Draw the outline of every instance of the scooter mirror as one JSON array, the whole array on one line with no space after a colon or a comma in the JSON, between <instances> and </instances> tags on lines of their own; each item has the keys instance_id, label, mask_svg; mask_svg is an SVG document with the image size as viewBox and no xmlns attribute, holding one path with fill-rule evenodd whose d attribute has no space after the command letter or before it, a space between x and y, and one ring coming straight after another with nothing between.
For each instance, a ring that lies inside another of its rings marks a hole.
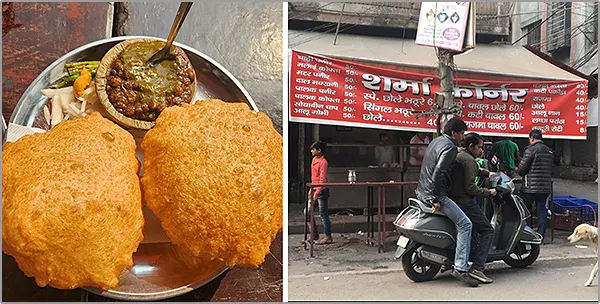
<instances>
[{"instance_id":1,"label":"scooter mirror","mask_svg":"<svg viewBox=\"0 0 600 304\"><path fill-rule=\"evenodd\" d=\"M495 156L493 157L492 157L491 161L490 161L493 166L497 166L499 163L499 161L497 157Z\"/></svg>"}]
</instances>

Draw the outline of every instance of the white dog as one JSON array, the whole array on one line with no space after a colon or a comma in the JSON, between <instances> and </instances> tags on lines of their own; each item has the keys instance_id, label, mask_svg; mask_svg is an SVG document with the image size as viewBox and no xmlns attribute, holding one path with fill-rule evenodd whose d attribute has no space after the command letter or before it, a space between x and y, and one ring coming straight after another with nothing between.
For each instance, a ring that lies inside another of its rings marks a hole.
<instances>
[{"instance_id":1,"label":"white dog","mask_svg":"<svg viewBox=\"0 0 600 304\"><path fill-rule=\"evenodd\" d=\"M587 224L581 224L576 227L574 231L567 239L572 243L582 240L588 240L593 247L596 254L596 263L591 272L589 279L585 282L585 286L591 286L593 280L596 276L598 271L598 228Z\"/></svg>"}]
</instances>

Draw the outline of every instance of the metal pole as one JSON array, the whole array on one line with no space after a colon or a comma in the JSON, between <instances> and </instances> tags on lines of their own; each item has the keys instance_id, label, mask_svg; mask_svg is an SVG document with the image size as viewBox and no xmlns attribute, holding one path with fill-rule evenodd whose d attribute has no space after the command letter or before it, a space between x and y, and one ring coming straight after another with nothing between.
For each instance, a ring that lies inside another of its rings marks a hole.
<instances>
[{"instance_id":1,"label":"metal pole","mask_svg":"<svg viewBox=\"0 0 600 304\"><path fill-rule=\"evenodd\" d=\"M377 235L378 241L377 239L378 245L377 243L378 249L378 253L381 253L382 241L382 209L381 211L382 205L381 198L382 192L382 186L378 184L378 207L378 212L377 216L378 224L378 230Z\"/></svg>"},{"instance_id":2,"label":"metal pole","mask_svg":"<svg viewBox=\"0 0 600 304\"><path fill-rule=\"evenodd\" d=\"M441 127L442 115L440 112L437 116L436 127L437 135L440 136L441 136L442 132L441 131Z\"/></svg>"},{"instance_id":3,"label":"metal pole","mask_svg":"<svg viewBox=\"0 0 600 304\"><path fill-rule=\"evenodd\" d=\"M306 250L308 249L307 244L308 237L308 233L309 233L313 234L308 231L309 219L309 212L310 204L309 200L311 199L311 194L310 196L311 190L313 188L309 188L308 191L308 197L303 201L305 202L304 217L304 249ZM305 196L302 196L304 200Z\"/></svg>"},{"instance_id":4,"label":"metal pole","mask_svg":"<svg viewBox=\"0 0 600 304\"><path fill-rule=\"evenodd\" d=\"M306 158L305 156L307 152L305 144L306 138L305 132L306 124L302 123L298 123L298 140L297 138L298 145L298 168L297 166L298 172L298 178L303 186L306 180ZM306 202L304 194L304 188L299 194L301 201L304 200Z\"/></svg>"},{"instance_id":5,"label":"metal pole","mask_svg":"<svg viewBox=\"0 0 600 304\"><path fill-rule=\"evenodd\" d=\"M314 257L314 244L315 240L314 239L315 233L315 228L314 207L315 202L314 201L312 197L312 193L315 191L312 188L310 194L309 192L310 198L310 202L309 206L310 210L310 232L309 232L311 236L310 247L310 258Z\"/></svg>"},{"instance_id":6,"label":"metal pole","mask_svg":"<svg viewBox=\"0 0 600 304\"><path fill-rule=\"evenodd\" d=\"M368 218L368 225L367 230L368 242L369 246L374 246L375 241L374 224L374 194L374 190L373 186L369 186L368 189L368 212L367 210Z\"/></svg>"},{"instance_id":7,"label":"metal pole","mask_svg":"<svg viewBox=\"0 0 600 304\"><path fill-rule=\"evenodd\" d=\"M372 197L371 191L372 187L368 185L367 190L367 245L370 245L371 243L371 210L370 212L371 208L372 202L371 203Z\"/></svg>"},{"instance_id":8,"label":"metal pole","mask_svg":"<svg viewBox=\"0 0 600 304\"><path fill-rule=\"evenodd\" d=\"M339 31L342 18L345 6L345 3L343 3L339 18L337 25L336 32L334 37L334 41L333 44L336 45L337 38Z\"/></svg>"},{"instance_id":9,"label":"metal pole","mask_svg":"<svg viewBox=\"0 0 600 304\"><path fill-rule=\"evenodd\" d=\"M386 237L387 233L386 224L386 189L384 185L382 188L382 211L383 227L382 242L381 251L384 252L385 251Z\"/></svg>"}]
</instances>

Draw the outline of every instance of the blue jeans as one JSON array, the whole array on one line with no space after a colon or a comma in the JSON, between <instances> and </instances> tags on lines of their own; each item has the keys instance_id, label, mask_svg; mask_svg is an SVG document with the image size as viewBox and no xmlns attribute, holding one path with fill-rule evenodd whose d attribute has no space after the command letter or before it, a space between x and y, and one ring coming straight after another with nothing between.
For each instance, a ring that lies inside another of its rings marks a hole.
<instances>
[{"instance_id":1,"label":"blue jeans","mask_svg":"<svg viewBox=\"0 0 600 304\"><path fill-rule=\"evenodd\" d=\"M457 232L456 247L455 251L454 268L460 271L467 271L468 262L471 244L472 224L470 220L456 203L448 197L442 197L440 200L440 211L455 223Z\"/></svg>"},{"instance_id":2,"label":"blue jeans","mask_svg":"<svg viewBox=\"0 0 600 304\"><path fill-rule=\"evenodd\" d=\"M319 208L319 213L321 217L323 225L325 235L331 236L331 223L328 211L329 189L325 188L327 189L323 189L319 195L317 195L317 199ZM313 234L313 239L318 239L319 237L318 229L315 223L315 228ZM308 223L309 231L310 229L310 213L308 209L306 212L306 216Z\"/></svg>"},{"instance_id":3,"label":"blue jeans","mask_svg":"<svg viewBox=\"0 0 600 304\"><path fill-rule=\"evenodd\" d=\"M537 232L541 234L544 238L547 225L547 213L546 202L550 194L537 194L523 193L522 197L526 206L530 210L531 216L527 218L526 222L529 227L533 228L533 215L532 210L534 203L537 211L537 221L538 219L537 228Z\"/></svg>"}]
</instances>

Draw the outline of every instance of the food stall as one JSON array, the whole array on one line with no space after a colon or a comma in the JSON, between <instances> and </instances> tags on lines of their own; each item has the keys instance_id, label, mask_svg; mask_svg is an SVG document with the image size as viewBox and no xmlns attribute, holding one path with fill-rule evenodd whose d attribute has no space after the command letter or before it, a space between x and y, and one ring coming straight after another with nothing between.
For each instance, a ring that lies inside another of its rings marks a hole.
<instances>
[{"instance_id":1,"label":"food stall","mask_svg":"<svg viewBox=\"0 0 600 304\"><path fill-rule=\"evenodd\" d=\"M371 182L416 180L421 166L410 166L409 161L409 141L416 132L400 131L394 131L382 129L356 128L325 125L314 126L319 129L319 137L328 143L326 155L329 164L328 177L328 182L347 182L349 171L353 171L358 182ZM357 197L366 198L366 188L355 187L351 188L330 188L331 195L328 207L333 210L342 209L358 210L365 207L364 202L355 198ZM386 193L387 207L399 209L414 190L414 186L406 186L402 187L389 187ZM389 137L389 146L393 150L395 162L387 166L378 164L376 156L376 150L379 145L379 136L382 132Z\"/></svg>"},{"instance_id":2,"label":"food stall","mask_svg":"<svg viewBox=\"0 0 600 304\"><path fill-rule=\"evenodd\" d=\"M347 181L348 170L356 170L357 182L408 181L418 181L419 167L407 166L408 148L406 144L416 132L435 133L436 121L434 117L415 118L411 111L428 111L434 104L433 94L441 90L435 67L424 62L432 51L408 44L401 59L397 54L374 54L367 48L361 46L384 43L383 38L361 37L355 39L376 41L362 41L337 47L317 40L302 45L303 50L290 50L289 122L304 125L304 142L322 139L329 143L326 156L330 165L328 182ZM541 129L547 139L586 139L587 96L588 81L549 64L521 47L482 47L487 54L476 51L456 58L470 57L473 62L463 61L468 68L455 73L454 106L460 110L457 115L467 123L469 130L490 137L512 137L525 139L533 128ZM373 153L380 132L388 133L397 151L399 166L392 168L373 167ZM330 210L364 208L366 193L332 189L329 206ZM401 207L408 197L414 196L414 189L390 189L387 194L388 206ZM496 61L505 61L510 59L527 62L526 71L518 71L517 67L496 65ZM299 156L308 152L308 146L299 142L297 146L292 144L291 149L296 148ZM299 179L309 181L310 177L307 171L298 173ZM304 161L306 169L310 169L309 155L297 158ZM358 56L360 52L372 54L375 59ZM397 58L398 62L375 57ZM490 61L491 53L501 55ZM478 63L482 69L469 68ZM520 73L505 71L507 67Z\"/></svg>"}]
</instances>

